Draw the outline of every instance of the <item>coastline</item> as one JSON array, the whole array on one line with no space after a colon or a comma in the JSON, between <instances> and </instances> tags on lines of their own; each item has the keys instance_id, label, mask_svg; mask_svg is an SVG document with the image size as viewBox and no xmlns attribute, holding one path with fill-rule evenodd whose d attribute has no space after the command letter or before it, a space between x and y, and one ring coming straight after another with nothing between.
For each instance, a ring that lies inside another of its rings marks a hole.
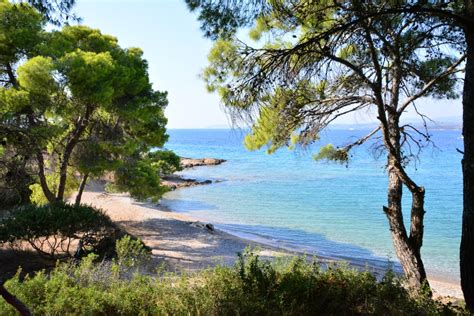
<instances>
[{"instance_id":1,"label":"coastline","mask_svg":"<svg viewBox=\"0 0 474 316\"><path fill-rule=\"evenodd\" d=\"M154 262L159 265L164 265L167 270L179 272L183 270L193 271L215 266L219 264L231 265L235 263L237 253L242 251L249 246L259 248L261 257L268 258L282 257L292 255L289 252L240 238L220 230L211 231L192 224L198 221L190 217L149 202L138 202L127 194L117 193L107 193L94 190L84 192L82 200L84 204L91 205L101 209L115 222L131 234L143 240L146 245L151 248Z\"/></svg>"},{"instance_id":2,"label":"coastline","mask_svg":"<svg viewBox=\"0 0 474 316\"><path fill-rule=\"evenodd\" d=\"M305 253L295 251L249 239L243 238L218 229L212 231L192 223L200 222L196 219L188 216L149 202L139 202L133 199L126 194L110 194L96 187L83 192L83 203L103 209L110 217L127 231L143 240L145 244L151 248L154 264L163 265L169 271L194 271L218 265L233 265L237 258L237 253L242 251L249 246L258 249L262 258L269 259L289 257ZM463 297L460 285L448 280L436 277L429 277L429 281L434 291L437 296L450 296L458 299ZM344 260L352 267L362 270L367 269L377 275L381 275L385 270L352 260ZM342 261L335 258L317 256L318 260L325 264L331 262Z\"/></svg>"}]
</instances>

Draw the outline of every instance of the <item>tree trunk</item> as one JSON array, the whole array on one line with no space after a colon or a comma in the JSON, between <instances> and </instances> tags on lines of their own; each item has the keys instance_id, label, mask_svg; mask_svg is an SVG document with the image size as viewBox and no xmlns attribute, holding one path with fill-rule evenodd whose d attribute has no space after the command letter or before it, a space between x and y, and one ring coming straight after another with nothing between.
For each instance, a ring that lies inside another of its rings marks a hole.
<instances>
[{"instance_id":1,"label":"tree trunk","mask_svg":"<svg viewBox=\"0 0 474 316\"><path fill-rule=\"evenodd\" d=\"M27 306L23 304L23 303L10 293L5 288L2 283L0 286L0 296L2 296L8 304L12 305L22 316L27 316L31 315L31 313Z\"/></svg>"},{"instance_id":2,"label":"tree trunk","mask_svg":"<svg viewBox=\"0 0 474 316\"><path fill-rule=\"evenodd\" d=\"M67 173L69 161L69 159L75 146L75 142L69 142L66 146L64 153L62 156L62 160L60 165L59 176L59 183L57 189L57 193L56 200L59 201L63 201L67 180Z\"/></svg>"},{"instance_id":3,"label":"tree trunk","mask_svg":"<svg viewBox=\"0 0 474 316\"><path fill-rule=\"evenodd\" d=\"M44 159L42 153L38 152L36 156L38 164L39 171L38 174L41 186L44 194L47 199L50 203L54 203L56 200L55 196L49 188L47 182L44 167Z\"/></svg>"},{"instance_id":4,"label":"tree trunk","mask_svg":"<svg viewBox=\"0 0 474 316\"><path fill-rule=\"evenodd\" d=\"M421 248L423 243L424 225L424 213L425 215L424 207L424 203L425 191L423 187L415 187L410 190L412 195L411 221L410 234L410 241L414 248L418 249L418 253Z\"/></svg>"},{"instance_id":5,"label":"tree trunk","mask_svg":"<svg viewBox=\"0 0 474 316\"><path fill-rule=\"evenodd\" d=\"M460 249L460 268L461 284L467 308L474 314L474 25L466 25L464 29L467 43L467 55L463 96L463 125L464 147L464 156L462 161L463 177L463 214L462 233ZM468 17L474 18L474 5L473 1L466 1L466 10Z\"/></svg>"},{"instance_id":6,"label":"tree trunk","mask_svg":"<svg viewBox=\"0 0 474 316\"><path fill-rule=\"evenodd\" d=\"M85 174L80 184L78 192L76 197L75 204L77 206L79 206L81 201L82 195L83 192L87 182L89 174Z\"/></svg>"},{"instance_id":7,"label":"tree trunk","mask_svg":"<svg viewBox=\"0 0 474 316\"><path fill-rule=\"evenodd\" d=\"M385 145L392 148L388 154L387 169L389 177L388 192L388 207L384 207L384 211L388 219L393 242L396 253L408 282L409 286L414 289L420 289L424 283L428 284L425 271L420 252L422 244L423 235L424 201L424 189L416 185L408 176L405 172L401 163L401 137L398 117L395 110L388 111L388 117L384 131L388 136L385 141L389 143ZM403 221L402 202L402 192L403 184L409 189L412 196L412 201L410 235L409 237ZM391 108L395 109L395 105Z\"/></svg>"},{"instance_id":8,"label":"tree trunk","mask_svg":"<svg viewBox=\"0 0 474 316\"><path fill-rule=\"evenodd\" d=\"M388 174L389 172L388 201L388 207L384 207L384 211L388 219L394 248L410 287L416 289L420 289L425 281L427 282L425 269L420 254L420 248L414 247L410 241L403 221L402 204L402 183L399 177L396 169L393 165L393 159L389 159Z\"/></svg>"},{"instance_id":9,"label":"tree trunk","mask_svg":"<svg viewBox=\"0 0 474 316\"><path fill-rule=\"evenodd\" d=\"M86 110L84 116L77 121L76 127L66 145L63 153L59 171L60 175L56 199L58 201L63 201L67 179L67 171L69 163L70 158L74 149L78 143L89 122L89 119L92 114L93 108L90 106L86 106Z\"/></svg>"}]
</instances>

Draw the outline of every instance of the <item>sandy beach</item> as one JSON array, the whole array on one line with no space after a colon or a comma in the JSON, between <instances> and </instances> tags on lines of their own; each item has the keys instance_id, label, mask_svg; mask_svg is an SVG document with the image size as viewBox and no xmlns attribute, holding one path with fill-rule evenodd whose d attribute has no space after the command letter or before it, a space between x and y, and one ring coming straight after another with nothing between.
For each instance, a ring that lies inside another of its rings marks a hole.
<instances>
[{"instance_id":1,"label":"sandy beach","mask_svg":"<svg viewBox=\"0 0 474 316\"><path fill-rule=\"evenodd\" d=\"M135 201L126 194L110 194L97 188L84 192L82 202L102 209L117 223L130 233L142 239L152 250L153 259L156 264L164 264L167 269L173 271L192 271L214 266L218 264L232 265L237 258L236 254L243 251L247 246L260 248L260 255L265 258L291 256L296 254L280 249L240 238L218 230L212 231L204 227L192 218L172 211L155 204ZM430 283L436 295L462 298L462 292L459 285L445 280L430 277ZM359 263L349 263L357 267L364 268Z\"/></svg>"},{"instance_id":2,"label":"sandy beach","mask_svg":"<svg viewBox=\"0 0 474 316\"><path fill-rule=\"evenodd\" d=\"M185 270L192 271L221 264L230 265L235 263L237 253L243 251L247 246L258 247L262 257L288 256L288 252L242 239L218 230L210 231L194 219L171 211L150 203L135 201L126 194L112 194L101 192L89 192L84 192L82 200L84 204L92 205L103 210L117 223L128 232L139 238L152 249L153 259L159 264L163 262L168 270L177 271Z\"/></svg>"}]
</instances>

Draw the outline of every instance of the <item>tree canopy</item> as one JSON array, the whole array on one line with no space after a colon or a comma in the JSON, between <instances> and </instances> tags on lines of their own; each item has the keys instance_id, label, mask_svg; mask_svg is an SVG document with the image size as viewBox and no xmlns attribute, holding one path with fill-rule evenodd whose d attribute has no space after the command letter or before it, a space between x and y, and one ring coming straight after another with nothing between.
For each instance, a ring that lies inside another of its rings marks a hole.
<instances>
[{"instance_id":1,"label":"tree canopy","mask_svg":"<svg viewBox=\"0 0 474 316\"><path fill-rule=\"evenodd\" d=\"M387 155L387 169L389 176L388 205L383 209L388 218L396 252L412 286L421 287L426 278L420 252L423 236L424 188L415 183L404 168L430 141L428 129L401 122L402 115L411 107L418 111L415 101L421 97L454 98L458 96L456 73L462 70L460 66L466 56L459 54L461 33L441 19L419 20L416 14L405 13L367 17L367 12L376 12L378 6L374 4L350 3L339 5L332 2L311 2L295 0L269 2L257 16L248 36L255 41L253 46L226 32L217 40L209 55L210 64L204 71L203 76L210 91L217 91L230 115L233 119L250 123L252 127L245 140L246 147L253 150L266 146L271 153L283 146L308 145L318 140L320 131L341 116L358 111L374 115L380 123L378 127L357 141L337 147L330 145L323 147L314 158L347 161L350 149L375 137L380 140ZM402 207L402 185L408 189L412 196L411 227L407 230L404 225Z\"/></svg>"},{"instance_id":2,"label":"tree canopy","mask_svg":"<svg viewBox=\"0 0 474 316\"><path fill-rule=\"evenodd\" d=\"M162 148L167 139L165 126L167 121L163 112L167 102L167 93L153 90L148 74L148 65L140 48L121 48L116 38L84 26L67 26L57 31L45 31L43 17L34 9L24 4L13 5L2 0L0 10L2 25L1 51L2 86L0 90L0 137L3 142L3 157L12 152L29 169L33 202L41 203L63 200L67 194L78 189L80 175L86 181L89 176L100 176L107 172L112 173L116 190L129 191L138 198L159 198L164 191L160 184L159 176L164 168L179 168L172 154L160 155L149 152L154 148Z\"/></svg>"},{"instance_id":3,"label":"tree canopy","mask_svg":"<svg viewBox=\"0 0 474 316\"><path fill-rule=\"evenodd\" d=\"M25 4L34 8L50 23L54 25L58 26L72 22L80 21L80 18L73 12L73 8L76 4L76 0L18 0L13 2L21 4Z\"/></svg>"},{"instance_id":4,"label":"tree canopy","mask_svg":"<svg viewBox=\"0 0 474 316\"><path fill-rule=\"evenodd\" d=\"M466 53L466 63L462 98L463 108L463 125L464 147L462 162L463 170L463 220L460 255L461 284L467 305L470 310L474 310L474 186L472 180L474 176L474 55L474 2L470 0L463 1L416 1L402 2L394 1L384 2L340 1L301 2L306 7L316 4L337 10L341 15L342 20L347 22L344 26L349 26L354 22L364 22L368 19L376 17L382 18L400 14L413 14L419 21L432 22L443 21L447 27L458 33L460 51ZM252 25L258 17L266 14L272 6L295 1L236 0L185 0L191 10L198 12L198 18L202 23L202 28L207 36L214 39L233 35L239 27ZM355 16L359 16L357 20L351 19ZM313 22L318 23L318 18Z\"/></svg>"}]
</instances>

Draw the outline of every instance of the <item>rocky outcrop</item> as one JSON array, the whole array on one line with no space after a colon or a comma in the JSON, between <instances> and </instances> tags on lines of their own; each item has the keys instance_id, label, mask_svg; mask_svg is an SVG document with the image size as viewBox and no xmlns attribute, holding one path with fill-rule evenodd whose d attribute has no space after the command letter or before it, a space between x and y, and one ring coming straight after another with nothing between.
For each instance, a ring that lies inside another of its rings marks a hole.
<instances>
[{"instance_id":1,"label":"rocky outcrop","mask_svg":"<svg viewBox=\"0 0 474 316\"><path fill-rule=\"evenodd\" d=\"M178 175L169 175L167 176L163 176L162 179L162 185L166 186L170 189L173 190L186 187L190 187L198 185L203 185L210 184L213 182L210 180L199 181L195 179L192 179L184 178Z\"/></svg>"},{"instance_id":2,"label":"rocky outcrop","mask_svg":"<svg viewBox=\"0 0 474 316\"><path fill-rule=\"evenodd\" d=\"M214 183L210 180L201 181L194 179L185 178L180 175L174 174L162 176L162 185L166 186L170 189L173 190L181 188L190 187L200 185L204 185ZM222 159L210 158L200 158L196 159L190 158L185 158L181 157L181 168L186 169L202 166L211 166L220 165L227 160Z\"/></svg>"},{"instance_id":3,"label":"rocky outcrop","mask_svg":"<svg viewBox=\"0 0 474 316\"><path fill-rule=\"evenodd\" d=\"M227 161L223 159L211 158L198 158L200 159L186 158L182 157L181 160L181 168L186 169L201 166L210 166L219 165Z\"/></svg>"}]
</instances>

